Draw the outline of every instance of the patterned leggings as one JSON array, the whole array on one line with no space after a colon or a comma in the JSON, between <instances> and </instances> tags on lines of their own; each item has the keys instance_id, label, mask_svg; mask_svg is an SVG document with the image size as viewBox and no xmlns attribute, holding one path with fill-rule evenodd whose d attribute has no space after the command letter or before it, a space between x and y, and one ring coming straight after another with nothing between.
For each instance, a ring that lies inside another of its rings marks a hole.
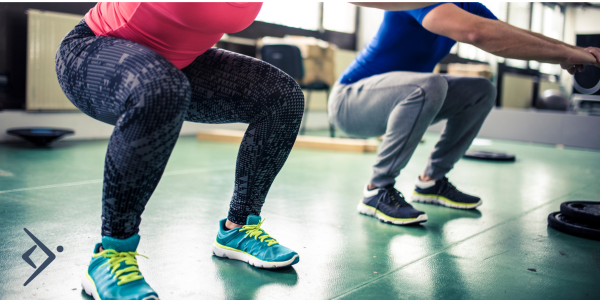
<instances>
[{"instance_id":1,"label":"patterned leggings","mask_svg":"<svg viewBox=\"0 0 600 300\"><path fill-rule=\"evenodd\" d=\"M83 112L95 119L115 126L106 153L103 190L102 235L125 239L138 232L142 211L161 178L184 121L219 124L239 122L249 124L240 147L236 164L235 187L230 206L228 220L244 225L249 214L259 215L269 188L288 157L296 138L303 114L304 100L302 91L292 78L280 70L260 60L212 47L181 71L162 56L144 46L128 40L95 35L83 20L62 41L56 56L56 71L60 85L69 100Z\"/></svg>"}]
</instances>

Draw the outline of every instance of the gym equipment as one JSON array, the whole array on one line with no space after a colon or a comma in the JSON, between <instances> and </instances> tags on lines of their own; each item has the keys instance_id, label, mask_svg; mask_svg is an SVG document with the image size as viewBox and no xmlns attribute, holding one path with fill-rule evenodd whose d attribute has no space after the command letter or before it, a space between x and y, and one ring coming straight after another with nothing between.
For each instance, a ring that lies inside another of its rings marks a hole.
<instances>
[{"instance_id":1,"label":"gym equipment","mask_svg":"<svg viewBox=\"0 0 600 300\"><path fill-rule=\"evenodd\" d=\"M576 94L572 94L571 99L572 103L572 107L575 112L580 112L597 115L600 114L600 95L590 95Z\"/></svg>"},{"instance_id":2,"label":"gym equipment","mask_svg":"<svg viewBox=\"0 0 600 300\"><path fill-rule=\"evenodd\" d=\"M17 136L26 140L40 147L47 147L53 142L67 135L74 134L73 130L66 129L46 128L15 128L7 130L7 134Z\"/></svg>"},{"instance_id":3,"label":"gym equipment","mask_svg":"<svg viewBox=\"0 0 600 300\"><path fill-rule=\"evenodd\" d=\"M573 219L561 212L552 212L548 217L548 224L550 227L562 232L572 235L584 238L598 240L600 241L600 226L596 225L592 225L584 223L579 220Z\"/></svg>"},{"instance_id":4,"label":"gym equipment","mask_svg":"<svg viewBox=\"0 0 600 300\"><path fill-rule=\"evenodd\" d=\"M569 99L563 95L560 91L556 90L547 90L536 100L536 108L541 109L563 111L567 111L569 107Z\"/></svg>"},{"instance_id":5,"label":"gym equipment","mask_svg":"<svg viewBox=\"0 0 600 300\"><path fill-rule=\"evenodd\" d=\"M493 161L515 161L516 159L515 155L505 153L497 152L485 151L469 150L464 154L463 158L473 159Z\"/></svg>"},{"instance_id":6,"label":"gym equipment","mask_svg":"<svg viewBox=\"0 0 600 300\"><path fill-rule=\"evenodd\" d=\"M568 217L579 221L585 223L600 226L600 202L596 201L568 201L562 203L560 207L561 212Z\"/></svg>"},{"instance_id":7,"label":"gym equipment","mask_svg":"<svg viewBox=\"0 0 600 300\"><path fill-rule=\"evenodd\" d=\"M573 94L579 94L600 96L600 68L595 67L590 65L586 65L583 72L576 72L573 77ZM576 34L576 45L582 47L600 47L600 34Z\"/></svg>"}]
</instances>

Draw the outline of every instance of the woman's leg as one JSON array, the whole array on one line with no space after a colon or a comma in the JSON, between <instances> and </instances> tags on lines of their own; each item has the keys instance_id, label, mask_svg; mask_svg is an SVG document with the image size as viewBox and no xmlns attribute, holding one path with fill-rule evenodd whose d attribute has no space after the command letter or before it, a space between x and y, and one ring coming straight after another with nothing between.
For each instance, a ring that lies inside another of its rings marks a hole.
<instances>
[{"instance_id":1,"label":"woman's leg","mask_svg":"<svg viewBox=\"0 0 600 300\"><path fill-rule=\"evenodd\" d=\"M259 215L269 189L276 176L284 164L296 140L304 108L304 98L301 89L291 77L280 70L260 60L220 49L212 48L199 57L189 66L182 70L191 82L192 96L186 116L187 121L207 123L230 123L239 122L249 124L239 150L236 167L235 187L230 206L228 220L237 224L245 224L249 215Z\"/></svg>"},{"instance_id":2,"label":"woman's leg","mask_svg":"<svg viewBox=\"0 0 600 300\"><path fill-rule=\"evenodd\" d=\"M191 95L190 83L183 73L163 57L148 48L128 40L106 37L96 37L83 20L62 42L56 57L56 69L60 85L71 102L85 113L98 120L115 126L108 147L106 156L103 191L102 235L125 240L137 233L143 210L160 179L178 136Z\"/></svg>"}]
</instances>

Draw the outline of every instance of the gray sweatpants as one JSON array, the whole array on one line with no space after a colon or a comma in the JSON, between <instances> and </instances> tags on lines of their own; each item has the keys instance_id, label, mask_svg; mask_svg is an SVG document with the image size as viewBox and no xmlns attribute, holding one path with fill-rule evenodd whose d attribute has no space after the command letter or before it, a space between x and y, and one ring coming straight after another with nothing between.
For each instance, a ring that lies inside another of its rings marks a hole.
<instances>
[{"instance_id":1,"label":"gray sweatpants","mask_svg":"<svg viewBox=\"0 0 600 300\"><path fill-rule=\"evenodd\" d=\"M384 135L373 170L371 184L380 187L395 183L395 179L408 162L429 125L444 119L448 120L440 139L431 154L424 174L437 180L443 178L466 151L472 142L495 103L497 89L485 78L459 77L427 73L403 72L390 72L369 77L348 85L336 83L332 90L329 102L329 118L335 125L348 134L360 137L372 137Z\"/></svg>"}]
</instances>

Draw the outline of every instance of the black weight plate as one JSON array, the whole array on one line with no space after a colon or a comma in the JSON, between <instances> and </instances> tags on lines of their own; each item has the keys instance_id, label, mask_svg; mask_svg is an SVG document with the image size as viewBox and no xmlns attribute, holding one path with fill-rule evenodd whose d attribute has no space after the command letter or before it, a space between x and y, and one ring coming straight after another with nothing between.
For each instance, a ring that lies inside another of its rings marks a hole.
<instances>
[{"instance_id":1,"label":"black weight plate","mask_svg":"<svg viewBox=\"0 0 600 300\"><path fill-rule=\"evenodd\" d=\"M515 161L515 156L511 154L497 152L483 151L469 150L465 152L464 158L466 158L483 160L500 161Z\"/></svg>"},{"instance_id":2,"label":"black weight plate","mask_svg":"<svg viewBox=\"0 0 600 300\"><path fill-rule=\"evenodd\" d=\"M565 215L560 212L554 212L548 215L548 224L550 227L562 232L572 235L584 238L596 240L600 240L600 227L580 222L572 219Z\"/></svg>"},{"instance_id":3,"label":"black weight plate","mask_svg":"<svg viewBox=\"0 0 600 300\"><path fill-rule=\"evenodd\" d=\"M572 219L574 219L584 223L600 225L600 201L568 201L562 203L560 207L562 213Z\"/></svg>"}]
</instances>

